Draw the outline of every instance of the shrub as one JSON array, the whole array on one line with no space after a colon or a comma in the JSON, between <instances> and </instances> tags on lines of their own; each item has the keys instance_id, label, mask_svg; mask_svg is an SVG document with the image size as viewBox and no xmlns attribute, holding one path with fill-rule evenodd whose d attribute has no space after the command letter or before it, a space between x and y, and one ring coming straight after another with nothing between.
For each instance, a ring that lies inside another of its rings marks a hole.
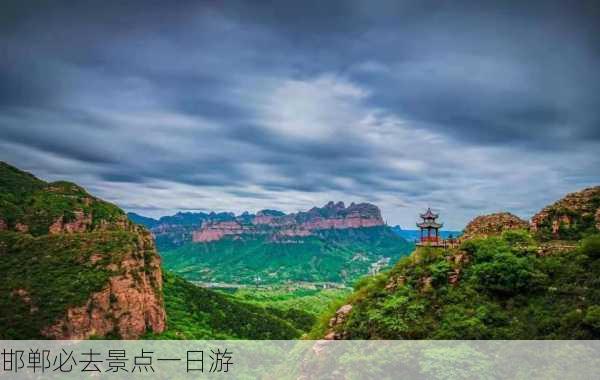
<instances>
[{"instance_id":1,"label":"shrub","mask_svg":"<svg viewBox=\"0 0 600 380\"><path fill-rule=\"evenodd\" d=\"M496 256L494 261L474 265L471 269L471 274L479 287L492 291L507 294L514 294L517 292L526 290L531 286L530 282L533 277L534 268L528 258L523 258L517 257L510 253Z\"/></svg>"},{"instance_id":2,"label":"shrub","mask_svg":"<svg viewBox=\"0 0 600 380\"><path fill-rule=\"evenodd\" d=\"M596 234L586 238L581 241L580 246L580 252L585 255L591 258L600 258L600 234Z\"/></svg>"},{"instance_id":3,"label":"shrub","mask_svg":"<svg viewBox=\"0 0 600 380\"><path fill-rule=\"evenodd\" d=\"M596 305L595 305L588 308L584 318L584 323L590 326L596 330L600 331L600 306Z\"/></svg>"}]
</instances>

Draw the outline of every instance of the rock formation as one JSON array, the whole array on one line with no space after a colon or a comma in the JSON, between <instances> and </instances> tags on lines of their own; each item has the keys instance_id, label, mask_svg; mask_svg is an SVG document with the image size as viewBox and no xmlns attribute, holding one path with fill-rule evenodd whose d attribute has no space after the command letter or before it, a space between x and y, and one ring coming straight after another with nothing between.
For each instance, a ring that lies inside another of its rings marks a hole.
<instances>
[{"instance_id":1,"label":"rock formation","mask_svg":"<svg viewBox=\"0 0 600 380\"><path fill-rule=\"evenodd\" d=\"M153 239L149 232L139 228L135 243L135 250L126 252L121 262L117 264L112 264L108 267L115 273L101 291L91 294L85 304L68 309L63 317L41 331L43 336L55 339L86 339L92 336L105 336L112 335L124 339L137 339L148 331L157 332L164 331L166 318L162 296L162 274L160 266L160 258L155 251Z\"/></svg>"},{"instance_id":2,"label":"rock formation","mask_svg":"<svg viewBox=\"0 0 600 380\"><path fill-rule=\"evenodd\" d=\"M193 242L208 242L222 239L224 236L237 235L248 233L254 233L256 230L254 226L248 225L244 225L237 221L227 221L223 222L213 222L205 223L200 230L194 232L192 238Z\"/></svg>"},{"instance_id":3,"label":"rock formation","mask_svg":"<svg viewBox=\"0 0 600 380\"><path fill-rule=\"evenodd\" d=\"M368 203L352 204L346 208L343 202L330 202L321 208L314 207L308 211L289 214L285 214L275 210L263 210L254 215L244 214L231 221L208 222L203 224L199 230L193 233L192 241L197 242L208 242L218 240L226 236L238 236L244 234L269 234L273 240L279 237L303 237L312 235L315 231L331 229L343 229L382 226L384 222L378 207Z\"/></svg>"},{"instance_id":4,"label":"rock formation","mask_svg":"<svg viewBox=\"0 0 600 380\"><path fill-rule=\"evenodd\" d=\"M504 231L512 229L528 229L529 225L527 222L512 214L507 212L501 212L477 217L468 223L460 239L462 241L478 237L486 237L500 234Z\"/></svg>"},{"instance_id":5,"label":"rock formation","mask_svg":"<svg viewBox=\"0 0 600 380\"><path fill-rule=\"evenodd\" d=\"M344 339L344 334L335 330L344 324L353 308L352 304L347 304L342 306L337 310L335 314L329 321L328 326L329 328L326 333L324 339L329 340L337 340Z\"/></svg>"},{"instance_id":6,"label":"rock formation","mask_svg":"<svg viewBox=\"0 0 600 380\"><path fill-rule=\"evenodd\" d=\"M532 217L531 222L531 227L532 231L542 234L550 235L553 238L576 238L578 233L587 230L593 229L600 230L600 186L588 188L581 191L568 194L563 198L553 204L546 207Z\"/></svg>"}]
</instances>

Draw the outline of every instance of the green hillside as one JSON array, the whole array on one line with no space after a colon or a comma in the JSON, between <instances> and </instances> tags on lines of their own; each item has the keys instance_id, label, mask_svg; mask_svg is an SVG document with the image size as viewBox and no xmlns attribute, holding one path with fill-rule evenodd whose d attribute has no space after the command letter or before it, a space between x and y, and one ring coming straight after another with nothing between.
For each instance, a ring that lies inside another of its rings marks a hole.
<instances>
[{"instance_id":1,"label":"green hillside","mask_svg":"<svg viewBox=\"0 0 600 380\"><path fill-rule=\"evenodd\" d=\"M288 310L287 312L276 309L263 307L240 301L234 297L212 290L198 287L173 274L165 273L163 285L165 305L167 312L167 330L162 334L146 336L151 339L292 339L297 338L311 326L314 321L314 317L300 310Z\"/></svg>"},{"instance_id":2,"label":"green hillside","mask_svg":"<svg viewBox=\"0 0 600 380\"><path fill-rule=\"evenodd\" d=\"M113 273L106 267L112 263L119 264L124 252L134 249L136 236L127 232L103 232L84 234L62 235L49 235L38 237L6 231L0 233L0 272L2 279L0 286L0 339L32 339L41 337L40 330L65 313L66 308L83 304L91 294L101 289ZM99 259L92 263L90 259L93 254Z\"/></svg>"},{"instance_id":3,"label":"green hillside","mask_svg":"<svg viewBox=\"0 0 600 380\"><path fill-rule=\"evenodd\" d=\"M501 237L491 237L466 241L460 248L447 250L419 248L409 257L403 259L388 273L366 279L358 284L354 294L347 300L353 307L345 322L334 329L341 337L351 339L600 339L600 235L591 235L578 242L557 242L544 246L543 255L539 243L526 231L504 232ZM328 326L322 324L312 332L314 337L322 337Z\"/></svg>"},{"instance_id":4,"label":"green hillside","mask_svg":"<svg viewBox=\"0 0 600 380\"><path fill-rule=\"evenodd\" d=\"M62 181L47 183L36 178L30 174L19 170L3 162L0 162L0 219L8 229L18 228L19 225L26 226L27 232L35 236L47 234L50 226L60 217L64 223L72 222L76 217L75 211L81 211L85 217L91 214L89 229L105 228L119 229L114 223L124 223L126 219L125 213L116 206L96 198L87 193L84 189L73 183Z\"/></svg>"},{"instance_id":5,"label":"green hillside","mask_svg":"<svg viewBox=\"0 0 600 380\"><path fill-rule=\"evenodd\" d=\"M240 238L227 238L208 243L190 243L171 251L161 252L164 266L190 280L196 281L247 284L254 284L258 275L262 284L278 284L286 282L325 282L348 283L367 273L372 264L384 258L389 258L392 263L410 252L413 245L396 235L386 226L369 228L321 231L318 236L294 238L280 242L272 241L266 237L245 235Z\"/></svg>"},{"instance_id":6,"label":"green hillside","mask_svg":"<svg viewBox=\"0 0 600 380\"><path fill-rule=\"evenodd\" d=\"M63 181L48 183L0 161L0 279L0 339L12 339L41 338L43 329L62 317L69 308L84 305L91 295L105 287L110 277L124 274L121 264L125 257L135 253L137 259L150 263L157 254L153 247L147 243L144 231L129 224L123 211L116 206L96 198L77 185ZM65 226L70 224L74 231L65 234ZM54 224L55 231L50 231Z\"/></svg>"}]
</instances>

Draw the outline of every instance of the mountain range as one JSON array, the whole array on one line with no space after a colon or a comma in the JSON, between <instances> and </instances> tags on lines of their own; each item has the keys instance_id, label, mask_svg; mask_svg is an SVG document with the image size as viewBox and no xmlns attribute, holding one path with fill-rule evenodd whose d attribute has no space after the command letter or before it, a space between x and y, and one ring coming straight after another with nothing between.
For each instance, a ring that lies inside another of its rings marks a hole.
<instances>
[{"instance_id":1,"label":"mountain range","mask_svg":"<svg viewBox=\"0 0 600 380\"><path fill-rule=\"evenodd\" d=\"M314 207L306 211L287 214L283 212L269 209L253 214L246 212L237 216L232 213L220 213L178 214L174 217L164 217L158 220L149 220L138 215L130 215L131 219L145 224L155 234L157 241L163 241L159 248L164 261L164 266L190 280L208 284L250 284L317 283L321 286L348 284L365 274L378 271L412 250L413 245L397 235L384 223L378 206L366 203L353 203L347 206L342 202L330 202L321 207ZM183 241L165 242L168 236L179 236L184 228L186 232Z\"/></svg>"}]
</instances>

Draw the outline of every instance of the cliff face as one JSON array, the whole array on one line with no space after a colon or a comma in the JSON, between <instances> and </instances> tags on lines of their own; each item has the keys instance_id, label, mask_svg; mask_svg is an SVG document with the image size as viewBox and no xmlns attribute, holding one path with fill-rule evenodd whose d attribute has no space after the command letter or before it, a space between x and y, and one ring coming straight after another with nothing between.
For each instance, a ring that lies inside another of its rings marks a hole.
<instances>
[{"instance_id":1,"label":"cliff face","mask_svg":"<svg viewBox=\"0 0 600 380\"><path fill-rule=\"evenodd\" d=\"M375 206L367 203L355 204L345 207L343 202L330 202L321 208L315 207L306 212L287 214L271 210L264 210L254 215L245 214L232 221L209 222L202 225L202 228L194 232L192 240L196 242L207 242L219 240L226 236L238 236L244 234L268 234L274 239L281 237L301 237L313 235L315 231L331 229L343 229L382 226L384 222L379 209Z\"/></svg>"},{"instance_id":2,"label":"cliff face","mask_svg":"<svg viewBox=\"0 0 600 380\"><path fill-rule=\"evenodd\" d=\"M246 233L255 233L257 229L253 226L243 225L237 221L227 221L223 222L210 222L203 225L201 229L193 233L192 240L196 242L208 242L222 239L223 237L233 235L240 235Z\"/></svg>"},{"instance_id":3,"label":"cliff face","mask_svg":"<svg viewBox=\"0 0 600 380\"><path fill-rule=\"evenodd\" d=\"M568 194L563 198L553 204L546 207L532 217L531 222L531 229L544 238L571 239L576 239L580 237L582 233L596 231L600 230L600 186L588 188L581 191Z\"/></svg>"},{"instance_id":4,"label":"cliff face","mask_svg":"<svg viewBox=\"0 0 600 380\"><path fill-rule=\"evenodd\" d=\"M171 216L166 216L156 219L145 217L132 213L127 214L130 220L144 226L149 229L155 238L156 244L159 251L163 252L177 248L191 241L194 233L204 224L225 221L235 221L235 215L231 213L227 213L223 212L219 213L187 212L180 212Z\"/></svg>"},{"instance_id":5,"label":"cliff face","mask_svg":"<svg viewBox=\"0 0 600 380\"><path fill-rule=\"evenodd\" d=\"M160 258L156 253L152 236L146 231L139 228L136 233L131 246L123 252L120 262L111 262L106 267L111 273L107 283L100 291L92 293L83 305L71 307L67 310L64 316L42 330L43 336L55 339L86 339L92 336L114 336L124 339L136 339L149 331L157 333L164 331L166 317L163 305L162 290L162 274L160 266ZM98 256L91 256L91 262L103 259Z\"/></svg>"},{"instance_id":6,"label":"cliff face","mask_svg":"<svg viewBox=\"0 0 600 380\"><path fill-rule=\"evenodd\" d=\"M152 237L147 230L130 222L120 208L92 196L79 186L65 182L47 183L4 163L0 163L0 272L4 285L0 290L0 324L4 327L0 337L17 339L45 337L59 339L84 339L93 336L115 336L127 339L136 339L148 331L161 332L165 329L165 312L162 299L162 277L160 262Z\"/></svg>"}]
</instances>

